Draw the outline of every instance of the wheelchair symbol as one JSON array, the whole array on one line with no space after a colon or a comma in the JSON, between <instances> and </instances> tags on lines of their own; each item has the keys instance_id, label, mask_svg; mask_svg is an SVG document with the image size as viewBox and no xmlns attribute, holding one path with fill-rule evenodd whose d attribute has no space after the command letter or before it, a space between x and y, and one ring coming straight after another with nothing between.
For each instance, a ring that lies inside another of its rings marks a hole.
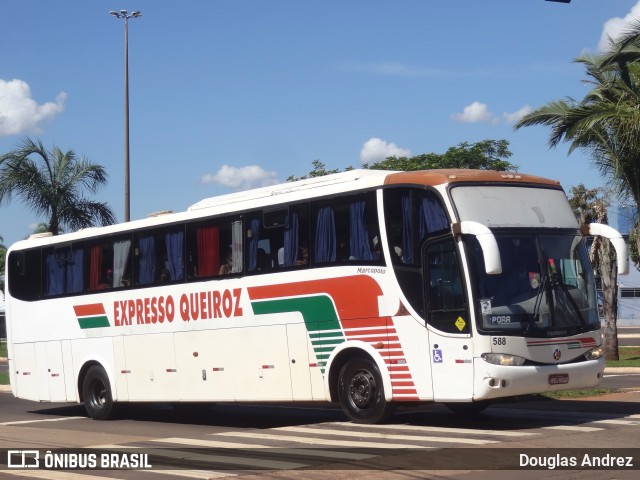
<instances>
[{"instance_id":1,"label":"wheelchair symbol","mask_svg":"<svg viewBox=\"0 0 640 480\"><path fill-rule=\"evenodd\" d=\"M433 362L436 363L441 363L443 362L442 355L442 350L438 349L434 350L433 350L432 354Z\"/></svg>"}]
</instances>

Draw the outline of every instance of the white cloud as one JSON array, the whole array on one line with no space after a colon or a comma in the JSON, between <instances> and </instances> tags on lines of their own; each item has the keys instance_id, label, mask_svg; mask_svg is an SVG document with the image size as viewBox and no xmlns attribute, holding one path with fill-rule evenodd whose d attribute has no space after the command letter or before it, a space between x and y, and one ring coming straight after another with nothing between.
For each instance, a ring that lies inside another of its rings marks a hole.
<instances>
[{"instance_id":1,"label":"white cloud","mask_svg":"<svg viewBox=\"0 0 640 480\"><path fill-rule=\"evenodd\" d=\"M408 157L412 155L411 150L398 147L396 144L388 142L379 138L372 137L363 144L360 153L360 159L362 163L372 163L385 160L388 157L392 156L401 157L405 156Z\"/></svg>"},{"instance_id":2,"label":"white cloud","mask_svg":"<svg viewBox=\"0 0 640 480\"><path fill-rule=\"evenodd\" d=\"M229 187L235 190L243 190L263 186L273 185L279 183L276 172L272 171L267 171L259 166L254 165L237 168L225 164L214 174L207 174L202 176L201 182L205 184L217 184Z\"/></svg>"},{"instance_id":3,"label":"white cloud","mask_svg":"<svg viewBox=\"0 0 640 480\"><path fill-rule=\"evenodd\" d=\"M41 124L51 119L64 110L64 106L67 96L63 91L57 95L55 102L48 102L40 105L31 97L31 90L28 84L21 80L15 79L8 81L0 80L0 136L15 135L30 132L39 133Z\"/></svg>"},{"instance_id":4,"label":"white cloud","mask_svg":"<svg viewBox=\"0 0 640 480\"><path fill-rule=\"evenodd\" d=\"M598 50L602 52L608 50L610 38L614 40L629 27L629 23L635 20L640 20L640 1L638 1L631 9L629 13L622 18L618 17L614 17L606 21L603 26L603 30L598 45Z\"/></svg>"},{"instance_id":5,"label":"white cloud","mask_svg":"<svg viewBox=\"0 0 640 480\"><path fill-rule=\"evenodd\" d=\"M462 123L485 123L494 124L504 123L513 124L519 120L525 115L532 111L531 107L529 105L525 105L515 112L504 112L501 116L495 115L489 110L488 105L474 100L474 102L464 107L462 112L450 115L453 120Z\"/></svg>"},{"instance_id":6,"label":"white cloud","mask_svg":"<svg viewBox=\"0 0 640 480\"><path fill-rule=\"evenodd\" d=\"M506 112L502 114L502 116L505 122L510 124L514 124L518 121L523 117L532 111L532 109L529 105L525 105L516 111L511 113Z\"/></svg>"},{"instance_id":7,"label":"white cloud","mask_svg":"<svg viewBox=\"0 0 640 480\"><path fill-rule=\"evenodd\" d=\"M463 123L477 123L481 122L490 123L495 123L495 116L488 110L488 106L486 104L475 101L473 103L465 107L464 108L462 113L453 114L452 117L455 121Z\"/></svg>"}]
</instances>

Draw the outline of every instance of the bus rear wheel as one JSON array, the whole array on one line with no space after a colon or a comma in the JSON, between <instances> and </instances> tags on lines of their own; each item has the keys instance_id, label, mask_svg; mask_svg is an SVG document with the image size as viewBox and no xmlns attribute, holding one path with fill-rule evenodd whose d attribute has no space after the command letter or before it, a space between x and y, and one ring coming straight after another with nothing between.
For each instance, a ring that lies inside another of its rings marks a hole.
<instances>
[{"instance_id":1,"label":"bus rear wheel","mask_svg":"<svg viewBox=\"0 0 640 480\"><path fill-rule=\"evenodd\" d=\"M90 367L85 376L83 382L83 397L85 409L90 417L95 420L105 420L112 417L115 412L113 399L109 379L104 369L101 366L95 365Z\"/></svg>"},{"instance_id":2,"label":"bus rear wheel","mask_svg":"<svg viewBox=\"0 0 640 480\"><path fill-rule=\"evenodd\" d=\"M385 398L383 383L378 367L370 358L358 357L348 361L341 369L338 382L338 396L343 410L349 419L357 423L371 424L382 422L389 418L395 409L394 405L387 402Z\"/></svg>"}]
</instances>

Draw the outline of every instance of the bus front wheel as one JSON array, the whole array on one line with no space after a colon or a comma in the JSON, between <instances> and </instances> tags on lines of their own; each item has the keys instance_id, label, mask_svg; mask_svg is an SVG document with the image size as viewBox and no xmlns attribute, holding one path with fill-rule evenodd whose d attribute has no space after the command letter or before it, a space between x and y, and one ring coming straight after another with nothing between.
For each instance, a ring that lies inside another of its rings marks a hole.
<instances>
[{"instance_id":1,"label":"bus front wheel","mask_svg":"<svg viewBox=\"0 0 640 480\"><path fill-rule=\"evenodd\" d=\"M85 376L83 382L83 397L85 409L90 417L95 420L105 420L111 417L114 412L114 404L109 379L104 369L101 366L95 365L90 367Z\"/></svg>"},{"instance_id":2,"label":"bus front wheel","mask_svg":"<svg viewBox=\"0 0 640 480\"><path fill-rule=\"evenodd\" d=\"M383 422L393 413L394 405L389 403L385 400L382 378L376 364L369 358L360 357L349 360L342 368L339 375L338 393L341 406L348 418L354 422L369 424Z\"/></svg>"}]
</instances>

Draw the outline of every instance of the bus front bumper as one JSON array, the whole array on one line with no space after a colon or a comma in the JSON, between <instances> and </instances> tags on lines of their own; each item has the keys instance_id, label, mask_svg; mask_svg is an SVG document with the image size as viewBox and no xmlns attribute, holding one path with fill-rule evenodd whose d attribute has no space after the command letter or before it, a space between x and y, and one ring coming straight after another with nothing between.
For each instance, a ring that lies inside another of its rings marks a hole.
<instances>
[{"instance_id":1,"label":"bus front bumper","mask_svg":"<svg viewBox=\"0 0 640 480\"><path fill-rule=\"evenodd\" d=\"M590 388L599 384L602 379L605 365L604 358L577 363L539 366L501 366L488 363L478 357L473 365L476 370L474 385L474 400L481 400L570 389Z\"/></svg>"}]
</instances>

